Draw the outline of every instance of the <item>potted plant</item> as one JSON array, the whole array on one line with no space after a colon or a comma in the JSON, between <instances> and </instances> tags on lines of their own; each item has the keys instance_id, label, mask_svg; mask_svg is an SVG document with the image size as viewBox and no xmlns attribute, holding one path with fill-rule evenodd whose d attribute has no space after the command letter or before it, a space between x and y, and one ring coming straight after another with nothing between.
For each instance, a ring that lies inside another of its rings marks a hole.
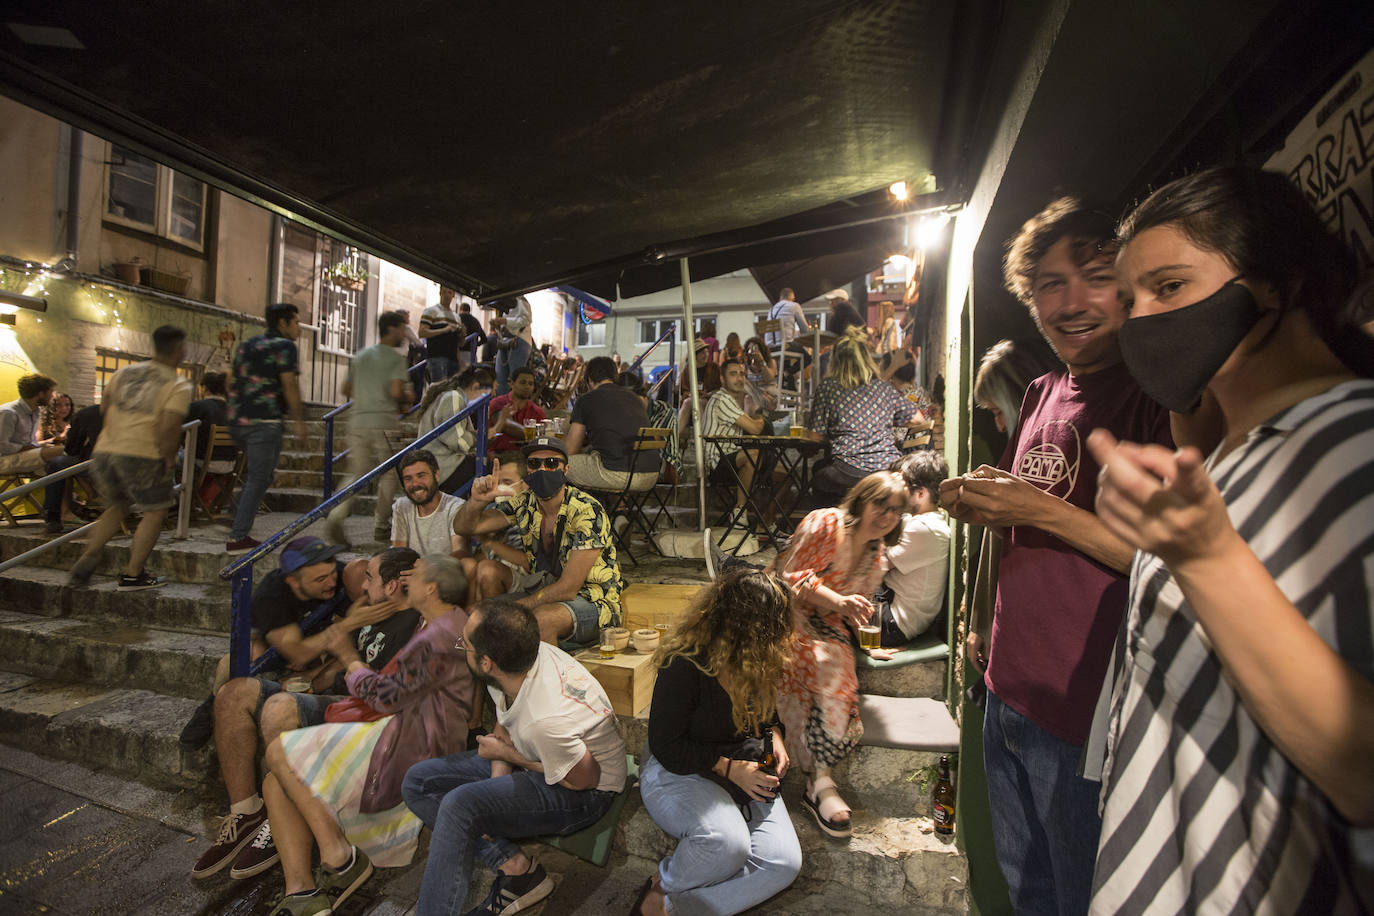
<instances>
[{"instance_id":1,"label":"potted plant","mask_svg":"<svg viewBox=\"0 0 1374 916\"><path fill-rule=\"evenodd\" d=\"M361 290L365 284L368 277L368 271L360 266L356 266L349 261L342 261L329 266L325 271L325 279L333 285L337 287L353 290Z\"/></svg>"},{"instance_id":2,"label":"potted plant","mask_svg":"<svg viewBox=\"0 0 1374 916\"><path fill-rule=\"evenodd\" d=\"M141 268L140 259L136 256L125 262L115 262L112 266L116 278L129 285L139 285L141 281Z\"/></svg>"}]
</instances>

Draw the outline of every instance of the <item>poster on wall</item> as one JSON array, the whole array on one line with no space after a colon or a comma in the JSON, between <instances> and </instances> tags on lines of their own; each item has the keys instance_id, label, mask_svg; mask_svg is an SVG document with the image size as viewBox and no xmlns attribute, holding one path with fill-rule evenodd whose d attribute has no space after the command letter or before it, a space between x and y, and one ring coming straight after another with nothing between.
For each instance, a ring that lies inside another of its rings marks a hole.
<instances>
[{"instance_id":1,"label":"poster on wall","mask_svg":"<svg viewBox=\"0 0 1374 916\"><path fill-rule=\"evenodd\" d=\"M1344 74L1289 135L1282 149L1270 158L1265 168L1285 173L1317 209L1326 225L1352 248L1365 271L1374 266L1374 50L1369 51L1351 70Z\"/></svg>"}]
</instances>

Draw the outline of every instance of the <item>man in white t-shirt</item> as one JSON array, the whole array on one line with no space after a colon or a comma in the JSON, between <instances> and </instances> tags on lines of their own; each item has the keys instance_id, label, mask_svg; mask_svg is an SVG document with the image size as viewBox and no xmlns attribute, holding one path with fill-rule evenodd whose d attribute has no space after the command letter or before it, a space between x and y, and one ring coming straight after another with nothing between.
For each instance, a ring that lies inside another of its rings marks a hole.
<instances>
[{"instance_id":1,"label":"man in white t-shirt","mask_svg":"<svg viewBox=\"0 0 1374 916\"><path fill-rule=\"evenodd\" d=\"M462 499L439 490L438 481L438 460L427 449L411 449L395 468L405 495L394 500L391 524L391 547L410 547L422 556L441 554L459 557L468 555L465 540L453 532L453 519L463 503Z\"/></svg>"},{"instance_id":2,"label":"man in white t-shirt","mask_svg":"<svg viewBox=\"0 0 1374 916\"><path fill-rule=\"evenodd\" d=\"M891 468L903 477L909 493L910 513L906 516L900 541L887 549L890 567L883 582L894 592L891 607L893 621L902 634L891 634L904 642L916 637L926 630L943 607L946 589L950 532L948 519L939 507L939 485L948 475L947 465L941 453L930 450L921 450L900 458Z\"/></svg>"},{"instance_id":3,"label":"man in white t-shirt","mask_svg":"<svg viewBox=\"0 0 1374 916\"><path fill-rule=\"evenodd\" d=\"M581 664L554 646L540 642L540 629L531 611L516 602L496 598L483 600L471 612L461 640L474 675L486 683L496 706L498 724L493 734L478 737L478 750L421 762L409 769L402 787L407 806L433 831L417 913L456 913L464 906L471 876L460 864L475 859L497 872L488 900L473 913L512 913L529 907L551 894L554 885L541 865L535 865L510 838L572 833L598 821L624 787L627 773L624 743L604 689Z\"/></svg>"},{"instance_id":4,"label":"man in white t-shirt","mask_svg":"<svg viewBox=\"0 0 1374 916\"><path fill-rule=\"evenodd\" d=\"M152 332L154 355L151 360L122 368L105 384L101 404L103 426L92 455L92 475L108 507L97 521L83 553L71 570L68 585L80 587L88 585L103 549L131 510L143 514L130 543L128 562L117 586L121 590L137 590L162 586L166 580L148 573L144 565L157 541L168 510L175 502L172 471L176 452L182 438L181 427L193 394L191 382L176 373L186 353L186 333L180 328L165 324Z\"/></svg>"}]
</instances>

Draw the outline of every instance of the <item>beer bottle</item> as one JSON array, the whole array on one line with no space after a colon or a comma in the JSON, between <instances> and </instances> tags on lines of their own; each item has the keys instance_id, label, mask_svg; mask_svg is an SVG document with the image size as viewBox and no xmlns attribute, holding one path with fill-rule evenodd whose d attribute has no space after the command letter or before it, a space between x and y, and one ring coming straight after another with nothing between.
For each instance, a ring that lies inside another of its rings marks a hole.
<instances>
[{"instance_id":1,"label":"beer bottle","mask_svg":"<svg viewBox=\"0 0 1374 916\"><path fill-rule=\"evenodd\" d=\"M941 835L951 835L954 829L955 819L955 789L952 783L948 756L941 756L940 761L940 773L932 792L932 807L935 833Z\"/></svg>"},{"instance_id":2,"label":"beer bottle","mask_svg":"<svg viewBox=\"0 0 1374 916\"><path fill-rule=\"evenodd\" d=\"M762 731L762 748L759 760L760 769L770 775L776 776L777 758L773 748L772 729L770 725L764 725Z\"/></svg>"}]
</instances>

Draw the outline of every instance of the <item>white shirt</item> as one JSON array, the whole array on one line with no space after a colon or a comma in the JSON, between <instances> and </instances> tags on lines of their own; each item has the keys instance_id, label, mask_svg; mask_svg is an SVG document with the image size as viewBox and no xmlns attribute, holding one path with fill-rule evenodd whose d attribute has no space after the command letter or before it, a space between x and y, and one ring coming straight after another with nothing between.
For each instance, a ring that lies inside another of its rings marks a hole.
<instances>
[{"instance_id":1,"label":"white shirt","mask_svg":"<svg viewBox=\"0 0 1374 916\"><path fill-rule=\"evenodd\" d=\"M950 530L948 521L943 512L938 510L907 516L900 541L888 549L889 570L884 581L894 592L892 607L894 620L909 639L923 633L942 608L946 587Z\"/></svg>"},{"instance_id":2,"label":"white shirt","mask_svg":"<svg viewBox=\"0 0 1374 916\"><path fill-rule=\"evenodd\" d=\"M450 494L442 493L438 507L429 516L420 517L416 504L407 496L403 495L394 500L392 515L392 542L404 544L423 556L434 554L450 555L453 551L452 539L454 535L453 520L465 500Z\"/></svg>"},{"instance_id":3,"label":"white shirt","mask_svg":"<svg viewBox=\"0 0 1374 916\"><path fill-rule=\"evenodd\" d=\"M627 773L624 742L619 731L618 720L601 685L584 666L558 648L541 641L538 657L508 709L505 694L495 685L487 687L496 706L497 721L507 730L515 747L524 758L542 763L546 785L559 784L589 750L600 766L601 775L596 789L619 793L625 786Z\"/></svg>"}]
</instances>

